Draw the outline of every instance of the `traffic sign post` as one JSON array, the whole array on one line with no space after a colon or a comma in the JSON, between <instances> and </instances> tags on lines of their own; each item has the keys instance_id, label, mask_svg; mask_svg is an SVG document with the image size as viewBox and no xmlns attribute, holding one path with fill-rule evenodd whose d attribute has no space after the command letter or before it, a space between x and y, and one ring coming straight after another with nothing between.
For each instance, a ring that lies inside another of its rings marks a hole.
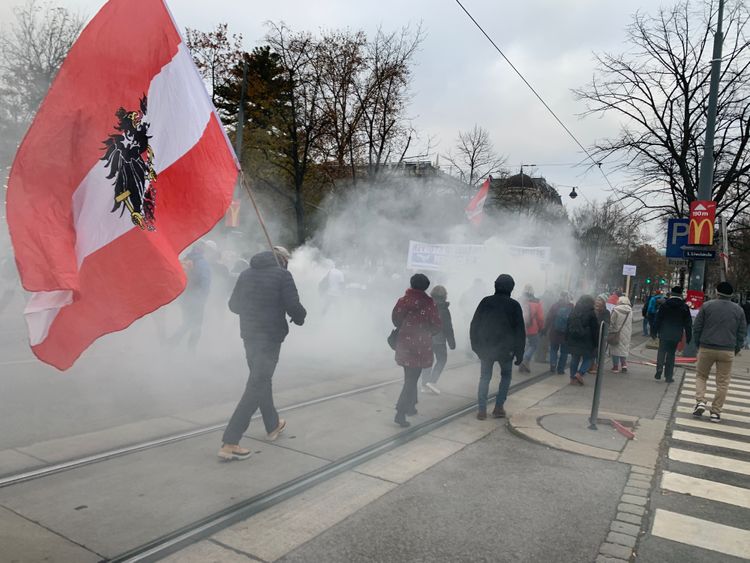
<instances>
[{"instance_id":1,"label":"traffic sign post","mask_svg":"<svg viewBox=\"0 0 750 563\"><path fill-rule=\"evenodd\" d=\"M623 265L623 275L626 276L626 288L625 295L630 299L630 287L631 277L636 275L637 267L636 265L629 265L625 264L627 265Z\"/></svg>"}]
</instances>

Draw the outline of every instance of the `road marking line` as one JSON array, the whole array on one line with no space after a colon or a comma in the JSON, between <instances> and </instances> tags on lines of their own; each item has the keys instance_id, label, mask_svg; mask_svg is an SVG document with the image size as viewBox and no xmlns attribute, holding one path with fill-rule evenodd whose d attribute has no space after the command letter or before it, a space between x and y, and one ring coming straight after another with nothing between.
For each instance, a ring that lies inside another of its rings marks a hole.
<instances>
[{"instance_id":1,"label":"road marking line","mask_svg":"<svg viewBox=\"0 0 750 563\"><path fill-rule=\"evenodd\" d=\"M746 423L750 423L750 416L745 416L734 414L729 413L724 409L722 409L721 416L722 420L738 422ZM687 414L692 414L694 408L678 406L675 412ZM692 402L689 404L693 404Z\"/></svg>"},{"instance_id":2,"label":"road marking line","mask_svg":"<svg viewBox=\"0 0 750 563\"><path fill-rule=\"evenodd\" d=\"M673 439L709 446L725 448L750 453L750 443L716 437L708 435L699 434L684 431L674 430L672 434Z\"/></svg>"},{"instance_id":3,"label":"road marking line","mask_svg":"<svg viewBox=\"0 0 750 563\"><path fill-rule=\"evenodd\" d=\"M727 400L734 403L738 403L741 405L750 405L750 399L739 398L731 395L731 393L727 395ZM691 398L694 402L695 398L694 393L690 394L685 393L685 390L683 390L682 396L686 398ZM714 393L708 392L707 395L712 398L714 395Z\"/></svg>"},{"instance_id":4,"label":"road marking line","mask_svg":"<svg viewBox=\"0 0 750 563\"><path fill-rule=\"evenodd\" d=\"M729 385L729 389L739 393L747 394L750 392L750 388L743 385L738 385L732 380ZM685 380L684 385L690 387L694 387L697 383L693 380ZM707 381L707 387L716 388L716 383L712 380Z\"/></svg>"},{"instance_id":5,"label":"road marking line","mask_svg":"<svg viewBox=\"0 0 750 563\"><path fill-rule=\"evenodd\" d=\"M686 418L675 418L675 424L683 426L726 433L741 436L745 436L750 437L750 429L711 423L708 418L703 417L702 419Z\"/></svg>"},{"instance_id":6,"label":"road marking line","mask_svg":"<svg viewBox=\"0 0 750 563\"><path fill-rule=\"evenodd\" d=\"M686 463L708 467L741 474L750 475L750 462L743 461L721 456L691 451L678 448L670 447L668 451L668 457L673 460Z\"/></svg>"},{"instance_id":7,"label":"road marking line","mask_svg":"<svg viewBox=\"0 0 750 563\"><path fill-rule=\"evenodd\" d=\"M750 508L750 489L739 487L718 482L694 477L664 470L660 487L664 490L680 493L745 508Z\"/></svg>"},{"instance_id":8,"label":"road marking line","mask_svg":"<svg viewBox=\"0 0 750 563\"><path fill-rule=\"evenodd\" d=\"M742 397L746 397L750 398L750 392L744 392L733 389L730 384L728 391L728 396L731 395ZM695 385L690 384L686 384L682 387L685 389L689 389L694 390L696 389ZM706 390L712 392L716 393L716 387L707 385Z\"/></svg>"},{"instance_id":9,"label":"road marking line","mask_svg":"<svg viewBox=\"0 0 750 563\"><path fill-rule=\"evenodd\" d=\"M750 408L742 407L729 404L725 403L725 404L722 408L722 414L726 412L745 413L750 413ZM681 395L679 403L688 405L695 406L695 400L694 396Z\"/></svg>"},{"instance_id":10,"label":"road marking line","mask_svg":"<svg viewBox=\"0 0 750 563\"><path fill-rule=\"evenodd\" d=\"M732 378L730 381L730 385L734 385L740 388L750 390L750 383L745 383L736 379L738 378ZM697 380L695 376L685 376L684 380L687 384L688 382L693 383ZM708 381L712 383L715 382L715 377L709 376Z\"/></svg>"},{"instance_id":11,"label":"road marking line","mask_svg":"<svg viewBox=\"0 0 750 563\"><path fill-rule=\"evenodd\" d=\"M652 530L653 535L673 541L737 557L746 559L750 550L750 531L680 514L662 509L657 509L655 513L654 522Z\"/></svg>"}]
</instances>

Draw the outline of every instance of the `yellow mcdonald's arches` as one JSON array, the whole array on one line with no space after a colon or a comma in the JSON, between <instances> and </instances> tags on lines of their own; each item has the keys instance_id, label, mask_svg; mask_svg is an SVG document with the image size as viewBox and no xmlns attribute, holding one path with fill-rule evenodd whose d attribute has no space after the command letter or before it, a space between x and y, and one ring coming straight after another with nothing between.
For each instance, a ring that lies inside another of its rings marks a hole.
<instances>
[{"instance_id":1,"label":"yellow mcdonald's arches","mask_svg":"<svg viewBox=\"0 0 750 563\"><path fill-rule=\"evenodd\" d=\"M702 245L709 245L713 244L714 232L714 228L713 221L707 218L701 220L691 219L689 227L689 244ZM704 228L708 228L707 240L703 240L703 232Z\"/></svg>"}]
</instances>

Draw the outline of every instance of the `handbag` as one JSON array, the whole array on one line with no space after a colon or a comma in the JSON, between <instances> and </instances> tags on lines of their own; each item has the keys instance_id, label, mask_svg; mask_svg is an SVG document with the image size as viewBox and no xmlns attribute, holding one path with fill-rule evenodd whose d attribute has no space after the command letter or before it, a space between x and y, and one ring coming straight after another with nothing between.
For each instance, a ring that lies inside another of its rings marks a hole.
<instances>
[{"instance_id":1,"label":"handbag","mask_svg":"<svg viewBox=\"0 0 750 563\"><path fill-rule=\"evenodd\" d=\"M395 351L399 333L400 327L395 327L391 332L387 338L387 342L390 347Z\"/></svg>"},{"instance_id":2,"label":"handbag","mask_svg":"<svg viewBox=\"0 0 750 563\"><path fill-rule=\"evenodd\" d=\"M619 344L620 337L620 333L625 324L630 317L631 313L628 313L625 318L618 330L614 332L610 332L607 337L607 343L610 345L615 346Z\"/></svg>"}]
</instances>

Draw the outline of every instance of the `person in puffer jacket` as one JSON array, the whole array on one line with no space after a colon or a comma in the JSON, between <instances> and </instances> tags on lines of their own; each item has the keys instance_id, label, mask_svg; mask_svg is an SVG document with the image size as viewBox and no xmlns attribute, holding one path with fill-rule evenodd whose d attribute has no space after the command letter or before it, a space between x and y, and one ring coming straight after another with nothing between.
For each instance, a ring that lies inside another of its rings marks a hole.
<instances>
[{"instance_id":1,"label":"person in puffer jacket","mask_svg":"<svg viewBox=\"0 0 750 563\"><path fill-rule=\"evenodd\" d=\"M286 315L297 325L303 326L307 312L300 302L298 292L292 275L286 268L291 254L282 247L274 247L274 251L261 252L252 257L249 268L241 272L229 301L229 309L240 316L240 331L244 344L250 373L244 393L229 422L223 436L223 445L219 452L219 458L226 461L246 459L250 456L250 450L239 447L239 441L249 425L252 416L259 407L269 440L275 440L286 426L286 421L280 418L273 402L272 389L272 379L279 357L281 345L289 331Z\"/></svg>"},{"instance_id":2,"label":"person in puffer jacket","mask_svg":"<svg viewBox=\"0 0 750 563\"><path fill-rule=\"evenodd\" d=\"M410 288L406 290L405 295L398 300L392 312L392 324L399 329L396 343L395 356L396 363L404 368L404 383L396 407L395 422L402 427L411 426L405 417L416 415L417 385L423 369L431 367L433 363L432 337L442 329L442 322L435 302L426 292L431 281L423 274L414 274L410 280Z\"/></svg>"}]
</instances>

